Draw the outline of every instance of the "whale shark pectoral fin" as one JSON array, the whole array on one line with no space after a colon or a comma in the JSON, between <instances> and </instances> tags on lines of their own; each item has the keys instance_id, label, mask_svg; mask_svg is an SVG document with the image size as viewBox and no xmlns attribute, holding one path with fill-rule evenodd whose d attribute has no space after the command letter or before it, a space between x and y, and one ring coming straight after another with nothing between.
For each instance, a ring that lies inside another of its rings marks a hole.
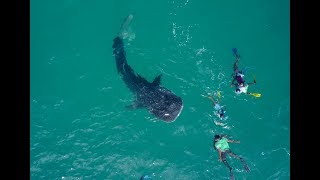
<instances>
[{"instance_id":1,"label":"whale shark pectoral fin","mask_svg":"<svg viewBox=\"0 0 320 180\"><path fill-rule=\"evenodd\" d=\"M156 77L155 78L152 83L153 86L159 86L161 82L161 78L162 74L161 74Z\"/></svg>"},{"instance_id":2,"label":"whale shark pectoral fin","mask_svg":"<svg viewBox=\"0 0 320 180\"><path fill-rule=\"evenodd\" d=\"M136 101L130 105L127 105L126 108L130 110L139 109L139 108L143 108L145 106L143 104L137 101Z\"/></svg>"}]
</instances>

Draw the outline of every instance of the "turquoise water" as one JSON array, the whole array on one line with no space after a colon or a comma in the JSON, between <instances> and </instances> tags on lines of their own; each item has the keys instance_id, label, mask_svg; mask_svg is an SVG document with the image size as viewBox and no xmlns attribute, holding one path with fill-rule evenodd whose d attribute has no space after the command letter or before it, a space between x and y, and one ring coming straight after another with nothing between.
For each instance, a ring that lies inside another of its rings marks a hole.
<instances>
[{"instance_id":1,"label":"turquoise water","mask_svg":"<svg viewBox=\"0 0 320 180\"><path fill-rule=\"evenodd\" d=\"M251 169L250 174L244 171L240 162L232 158L226 158L233 168L236 179L283 180L290 179L290 76L289 1L269 0L228 1L182 0L154 1L104 0L31 0L31 73L30 163L31 179L138 179L146 173L154 179L229 179L228 169L218 161L218 153L211 147L214 134L228 134L231 138L241 140L241 144L230 144L231 149L246 160ZM130 111L123 108L131 103L134 97L127 88L118 75L112 53L112 40L116 35L123 20L130 13L134 16L125 46L129 65L138 73L150 81L162 72L162 84L183 99L184 108L177 120L171 123L166 123L155 118L144 109ZM237 96L230 86L234 58L231 50L235 46L242 57L239 64L240 69L247 67L246 80L250 82L255 74L258 84L250 86L248 91L263 94L260 98L242 94ZM226 105L228 119L224 121L224 126L215 125L217 118L214 114L212 104L206 96L221 90L221 104Z\"/></svg>"}]
</instances>

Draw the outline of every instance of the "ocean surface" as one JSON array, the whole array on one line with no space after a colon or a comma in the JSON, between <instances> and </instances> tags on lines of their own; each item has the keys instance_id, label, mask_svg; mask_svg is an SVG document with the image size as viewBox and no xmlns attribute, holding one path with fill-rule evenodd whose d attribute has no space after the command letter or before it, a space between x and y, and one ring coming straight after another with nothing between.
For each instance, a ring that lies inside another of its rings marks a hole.
<instances>
[{"instance_id":1,"label":"ocean surface","mask_svg":"<svg viewBox=\"0 0 320 180\"><path fill-rule=\"evenodd\" d=\"M31 0L30 31L31 61L30 68L30 179L35 180L39 179L52 180L84 180L88 179L137 180L145 174L154 180L163 179L200 180L207 179L220 180L229 179L229 172L225 165L218 161L218 153L213 148L213 135L218 134L226 134L231 138L242 142L238 144L229 144L232 151L245 159L251 170L249 173L245 172L239 160L227 156L227 160L233 168L235 179L254 180L290 180L290 0L166 0L162 1L122 0ZM117 71L112 50L112 44L124 19L129 13L134 16L124 42L128 63L136 72L149 81L162 74L161 84L182 98L184 106L180 115L173 123L167 123L156 118L145 109L127 110L125 106L130 105L135 98L121 79ZM248 92L259 93L261 97L234 93L235 88L231 86L234 58L231 48L237 48L240 55L239 68L246 70L245 77L246 82L252 82L255 76L257 83L248 87ZM213 106L207 95L211 95L227 108L226 119L220 120L215 114Z\"/></svg>"}]
</instances>

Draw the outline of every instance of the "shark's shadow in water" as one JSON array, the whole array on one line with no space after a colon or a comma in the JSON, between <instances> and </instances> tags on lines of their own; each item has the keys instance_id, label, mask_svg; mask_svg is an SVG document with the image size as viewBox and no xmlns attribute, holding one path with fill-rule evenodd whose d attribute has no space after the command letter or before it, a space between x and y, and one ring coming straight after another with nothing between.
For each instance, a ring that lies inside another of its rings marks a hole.
<instances>
[{"instance_id":1,"label":"shark's shadow in water","mask_svg":"<svg viewBox=\"0 0 320 180\"><path fill-rule=\"evenodd\" d=\"M124 82L130 90L136 97L134 102L129 107L133 109L140 108L145 108L152 114L159 119L167 122L171 122L175 121L180 114L183 108L182 98L176 95L168 89L160 85L161 75L157 76L153 81L154 82L149 82L134 71L127 63L123 40L123 32L129 25L133 17L131 14L125 20L122 25L119 32L117 37L114 38L113 43L113 53L115 57L117 70L120 76Z\"/></svg>"}]
</instances>

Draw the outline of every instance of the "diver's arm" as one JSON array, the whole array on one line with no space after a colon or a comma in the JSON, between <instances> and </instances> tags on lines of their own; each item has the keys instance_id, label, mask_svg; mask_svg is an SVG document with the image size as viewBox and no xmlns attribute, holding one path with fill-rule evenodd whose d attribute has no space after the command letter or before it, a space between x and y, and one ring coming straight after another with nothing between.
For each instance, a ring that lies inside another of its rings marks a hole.
<instances>
[{"instance_id":1,"label":"diver's arm","mask_svg":"<svg viewBox=\"0 0 320 180\"><path fill-rule=\"evenodd\" d=\"M240 143L240 140L234 140L228 139L228 142L233 143Z\"/></svg>"},{"instance_id":2,"label":"diver's arm","mask_svg":"<svg viewBox=\"0 0 320 180\"><path fill-rule=\"evenodd\" d=\"M247 83L248 85L255 84L256 84L256 80L254 78L253 82L249 83Z\"/></svg>"}]
</instances>

